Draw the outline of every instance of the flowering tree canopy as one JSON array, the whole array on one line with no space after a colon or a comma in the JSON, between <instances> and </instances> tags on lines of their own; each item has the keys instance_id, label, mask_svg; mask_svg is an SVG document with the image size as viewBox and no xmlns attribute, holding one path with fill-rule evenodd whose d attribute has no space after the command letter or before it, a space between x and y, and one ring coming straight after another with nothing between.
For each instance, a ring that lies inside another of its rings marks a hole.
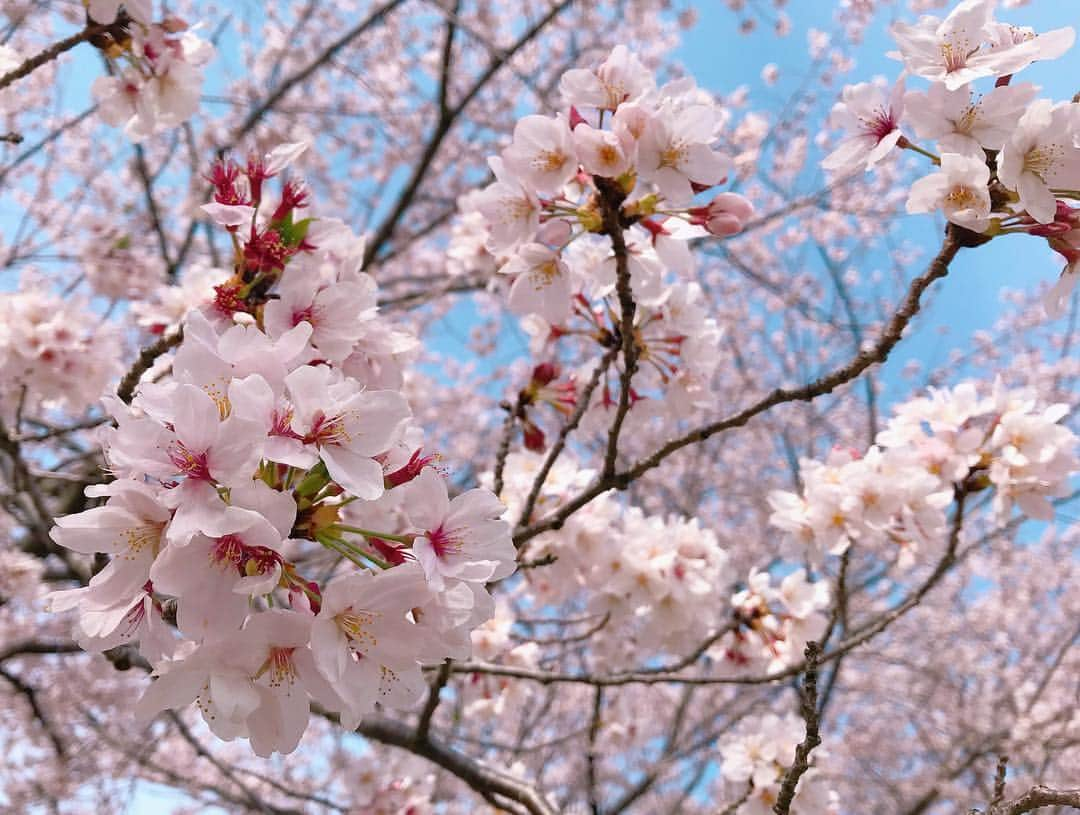
<instances>
[{"instance_id":1,"label":"flowering tree canopy","mask_svg":"<svg viewBox=\"0 0 1080 815\"><path fill-rule=\"evenodd\" d=\"M996 0L943 1L847 0L829 5L831 32L809 31L809 71L784 107L759 106L743 88L702 88L670 54L696 9L670 0L533 3L448 0L278 4L18 1L4 5L0 55L0 693L4 694L0 807L13 812L432 813L820 815L1008 815L1080 807L1080 561L1074 511L1080 455L1075 426L1080 237L1080 101L1053 99L1024 75L1037 62L1071 67L1072 27L1041 31L999 20ZM990 253L1017 242L1052 250L1064 267L1033 254L1003 308L942 365L894 364L929 298L947 286L971 292ZM887 19L896 77L860 77L853 50ZM731 42L765 24L789 36L785 7L730 0ZM929 253L901 237L899 223L928 222L939 240ZM767 64L761 82L775 86L782 70Z\"/></svg>"}]
</instances>

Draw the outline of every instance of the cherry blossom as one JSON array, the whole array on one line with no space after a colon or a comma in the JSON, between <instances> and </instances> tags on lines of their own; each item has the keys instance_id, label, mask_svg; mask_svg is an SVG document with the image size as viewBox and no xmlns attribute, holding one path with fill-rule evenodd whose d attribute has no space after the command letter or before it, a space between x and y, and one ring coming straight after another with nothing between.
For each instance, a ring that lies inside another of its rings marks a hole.
<instances>
[{"instance_id":1,"label":"cherry blossom","mask_svg":"<svg viewBox=\"0 0 1080 815\"><path fill-rule=\"evenodd\" d=\"M946 153L941 158L941 172L931 174L917 181L912 185L906 209L910 213L931 212L939 208L943 210L948 220L976 231L983 231L988 227L991 208L991 201L988 189L990 173L983 159L960 154Z\"/></svg>"},{"instance_id":2,"label":"cherry blossom","mask_svg":"<svg viewBox=\"0 0 1080 815\"><path fill-rule=\"evenodd\" d=\"M998 173L1002 183L1019 194L1021 204L1039 223L1047 223L1053 220L1055 209L1053 187L1072 189L1080 185L1080 151L1073 144L1079 108L1070 102L1054 106L1049 100L1037 100L1031 104L1019 121L1001 153Z\"/></svg>"},{"instance_id":3,"label":"cherry blossom","mask_svg":"<svg viewBox=\"0 0 1080 815\"><path fill-rule=\"evenodd\" d=\"M823 160L822 166L829 171L846 172L863 167L870 169L888 154L898 143L902 137L899 124L904 114L905 83L899 80L888 95L876 85L867 82L845 87L842 100L834 106L831 117L832 126L845 128L849 133L839 146Z\"/></svg>"},{"instance_id":4,"label":"cherry blossom","mask_svg":"<svg viewBox=\"0 0 1080 815\"><path fill-rule=\"evenodd\" d=\"M412 545L412 551L434 589L441 592L447 578L476 582L501 579L513 571L515 558L506 523L499 519L505 508L491 493L481 489L469 491L449 499L444 481L432 468L426 468L408 485L410 501L409 519L421 533Z\"/></svg>"},{"instance_id":5,"label":"cherry blossom","mask_svg":"<svg viewBox=\"0 0 1080 815\"><path fill-rule=\"evenodd\" d=\"M996 0L961 0L944 20L925 15L914 25L898 22L893 25L892 32L900 47L900 56L909 72L930 80L944 82L948 90L955 90L980 77L1014 74L1038 59L1055 59L1071 47L1075 35L1071 28L1058 29L1041 35L1030 33L1002 40L1000 32L1010 30L1007 26L999 27L991 20Z\"/></svg>"}]
</instances>

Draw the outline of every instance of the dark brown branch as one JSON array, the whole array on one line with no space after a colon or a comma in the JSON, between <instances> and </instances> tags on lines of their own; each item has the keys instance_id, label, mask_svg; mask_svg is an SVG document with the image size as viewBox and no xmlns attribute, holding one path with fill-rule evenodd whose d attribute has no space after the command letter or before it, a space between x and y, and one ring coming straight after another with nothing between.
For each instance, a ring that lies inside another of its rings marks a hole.
<instances>
[{"instance_id":1,"label":"dark brown branch","mask_svg":"<svg viewBox=\"0 0 1080 815\"><path fill-rule=\"evenodd\" d=\"M799 781L809 768L809 761L812 751L821 744L819 729L819 716L817 706L817 689L819 645L812 641L807 644L804 654L806 667L804 683L800 693L801 699L801 714L805 723L805 739L797 746L794 762L785 774L773 810L776 815L790 815L790 809Z\"/></svg>"},{"instance_id":2,"label":"dark brown branch","mask_svg":"<svg viewBox=\"0 0 1080 815\"><path fill-rule=\"evenodd\" d=\"M134 396L135 390L141 378L152 366L158 357L180 344L183 338L182 328L178 328L175 332L163 336L155 342L141 351L136 361L121 381L117 389L117 395L125 404L130 404Z\"/></svg>"},{"instance_id":3,"label":"dark brown branch","mask_svg":"<svg viewBox=\"0 0 1080 815\"><path fill-rule=\"evenodd\" d=\"M88 26L81 31L67 38L56 43L33 57L27 59L22 64L0 77L0 90L27 76L40 67L57 58L62 54L80 44L107 32L115 24L94 24Z\"/></svg>"},{"instance_id":4,"label":"dark brown branch","mask_svg":"<svg viewBox=\"0 0 1080 815\"><path fill-rule=\"evenodd\" d=\"M504 474L506 461L510 451L510 446L519 415L523 412L523 400L520 394L515 405L508 402L501 403L501 407L506 413L495 458L493 484L493 493L500 498L504 485Z\"/></svg>"},{"instance_id":5,"label":"dark brown branch","mask_svg":"<svg viewBox=\"0 0 1080 815\"><path fill-rule=\"evenodd\" d=\"M208 762L228 781L237 787L257 811L274 815L301 815L300 811L295 809L286 809L274 806L258 797L251 789L237 778L232 768L226 763L220 760L201 744L184 723L180 716L174 710L170 710L166 713L180 734L195 751L197 755L203 758Z\"/></svg>"},{"instance_id":6,"label":"dark brown branch","mask_svg":"<svg viewBox=\"0 0 1080 815\"><path fill-rule=\"evenodd\" d=\"M634 320L636 313L636 302L633 296L629 266L629 251L626 244L621 209L626 193L617 182L597 177L596 182L598 190L604 229L611 242L616 266L616 293L620 309L619 331L623 366L620 378L620 389L619 398L608 434L603 464L600 476L601 480L612 478L615 474L621 429L631 406L632 379L637 370L639 351L635 337Z\"/></svg>"},{"instance_id":7,"label":"dark brown branch","mask_svg":"<svg viewBox=\"0 0 1080 815\"><path fill-rule=\"evenodd\" d=\"M16 657L27 655L38 655L78 653L83 650L78 644L73 641L52 642L32 640L17 642L0 652L0 663Z\"/></svg>"},{"instance_id":8,"label":"dark brown branch","mask_svg":"<svg viewBox=\"0 0 1080 815\"><path fill-rule=\"evenodd\" d=\"M490 802L494 795L517 803L532 815L555 815L555 811L538 791L525 782L488 766L431 738L418 742L412 728L400 722L378 717L367 717L356 730L360 735L381 743L405 749L430 761L451 773Z\"/></svg>"},{"instance_id":9,"label":"dark brown branch","mask_svg":"<svg viewBox=\"0 0 1080 815\"><path fill-rule=\"evenodd\" d=\"M1004 802L1005 797L1006 779L1008 756L1002 755L998 757L998 762L996 767L994 789L994 796L990 803L991 807L999 805Z\"/></svg>"},{"instance_id":10,"label":"dark brown branch","mask_svg":"<svg viewBox=\"0 0 1080 815\"><path fill-rule=\"evenodd\" d=\"M601 815L600 801L597 786L597 765L596 742L600 733L603 707L603 688L598 686L594 691L593 709L588 734L588 749L586 755L586 785L589 804L592 815Z\"/></svg>"},{"instance_id":11,"label":"dark brown branch","mask_svg":"<svg viewBox=\"0 0 1080 815\"><path fill-rule=\"evenodd\" d=\"M435 712L439 704L442 690L446 685L451 674L451 660L447 659L440 667L438 672L429 689L428 697L419 717L415 737L418 742L424 742L428 740L431 722Z\"/></svg>"},{"instance_id":12,"label":"dark brown branch","mask_svg":"<svg viewBox=\"0 0 1080 815\"><path fill-rule=\"evenodd\" d=\"M37 690L28 684L18 676L0 667L0 678L5 679L18 692L26 699L33 715L38 721L49 739L58 757L62 760L66 758L66 752L63 744L37 699Z\"/></svg>"},{"instance_id":13,"label":"dark brown branch","mask_svg":"<svg viewBox=\"0 0 1080 815\"><path fill-rule=\"evenodd\" d=\"M485 71L478 77L459 102L441 111L435 126L413 170L412 174L399 195L393 208L377 229L366 246L363 265L366 270L372 265L380 252L393 236L399 223L413 201L444 140L463 111L504 64L533 39L561 12L571 4L574 0L562 0L522 34L515 43L503 52L493 57ZM439 90L440 98L445 91Z\"/></svg>"},{"instance_id":14,"label":"dark brown branch","mask_svg":"<svg viewBox=\"0 0 1080 815\"><path fill-rule=\"evenodd\" d=\"M1023 795L1014 800L989 809L986 815L1022 815L1043 807L1056 806L1062 806L1080 809L1080 789L1057 790L1044 786L1036 786Z\"/></svg>"},{"instance_id":15,"label":"dark brown branch","mask_svg":"<svg viewBox=\"0 0 1080 815\"><path fill-rule=\"evenodd\" d=\"M665 445L651 455L639 461L624 471L602 477L550 515L517 532L514 537L515 544L519 546L542 532L560 528L566 519L595 498L613 488L624 488L631 482L662 463L669 456L687 446L702 442L717 434L746 425L751 419L781 404L799 401L811 401L855 379L871 366L885 361L900 339L907 326L920 309L922 296L932 283L946 276L950 265L962 246L962 236L950 225L941 248L925 273L913 280L904 299L875 343L859 352L849 363L804 386L796 388L777 388L754 404L729 417L699 428Z\"/></svg>"},{"instance_id":16,"label":"dark brown branch","mask_svg":"<svg viewBox=\"0 0 1080 815\"><path fill-rule=\"evenodd\" d=\"M252 111L231 137L234 144L254 129L263 116L268 112L294 87L309 78L313 73L336 57L339 52L356 38L378 23L389 13L402 4L403 0L390 0L376 8L362 21L334 41L302 69L291 75L278 86L256 109Z\"/></svg>"},{"instance_id":17,"label":"dark brown branch","mask_svg":"<svg viewBox=\"0 0 1080 815\"><path fill-rule=\"evenodd\" d=\"M153 185L154 181L146 161L145 150L141 145L135 144L135 168L143 186L144 198L151 221L151 225L156 235L162 260L170 280L175 278L178 271L170 258L168 239L165 233L156 199L153 194Z\"/></svg>"}]
</instances>

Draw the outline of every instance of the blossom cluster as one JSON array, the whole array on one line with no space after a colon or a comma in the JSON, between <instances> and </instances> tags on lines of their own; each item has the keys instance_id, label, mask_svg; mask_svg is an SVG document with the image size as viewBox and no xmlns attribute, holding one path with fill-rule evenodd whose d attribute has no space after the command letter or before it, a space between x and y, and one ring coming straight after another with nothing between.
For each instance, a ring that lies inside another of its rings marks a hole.
<instances>
[{"instance_id":1,"label":"blossom cluster","mask_svg":"<svg viewBox=\"0 0 1080 815\"><path fill-rule=\"evenodd\" d=\"M1069 494L1069 480L1080 468L1076 434L1058 422L1069 413L1066 404L1040 406L1031 391L1006 389L998 380L990 394L983 396L972 382L936 391L898 406L895 415L863 456L852 450L833 449L826 461L801 460L803 495L778 490L770 493L771 523L790 534L812 560L819 563L826 554L841 554L854 544L895 558L905 566L941 547L948 540L947 511L957 495L993 489L993 510L998 522L1008 521L1015 509L1030 517L1051 521L1054 515L1051 499Z\"/></svg>"},{"instance_id":2,"label":"blossom cluster","mask_svg":"<svg viewBox=\"0 0 1080 815\"><path fill-rule=\"evenodd\" d=\"M54 291L42 280L33 280L29 275L19 290L0 294L0 407L5 416L19 404L28 408L43 407L79 411L96 401L116 372L121 345L119 332L91 308L83 297L68 297Z\"/></svg>"},{"instance_id":3,"label":"blossom cluster","mask_svg":"<svg viewBox=\"0 0 1080 815\"><path fill-rule=\"evenodd\" d=\"M773 577L769 572L753 569L743 589L732 595L731 604L734 609L735 626L709 651L710 655L737 668L741 673L755 675L774 673L801 662L806 645L811 641L820 641L829 623L823 612L830 605L831 595L826 581L809 581L805 569L798 569L785 576L776 586L772 585Z\"/></svg>"},{"instance_id":4,"label":"blossom cluster","mask_svg":"<svg viewBox=\"0 0 1080 815\"><path fill-rule=\"evenodd\" d=\"M81 267L89 285L94 292L111 300L131 299L142 300L164 286L164 277L159 259L151 252L136 244L132 237L105 217L96 217L87 224L89 234L80 254Z\"/></svg>"},{"instance_id":5,"label":"blossom cluster","mask_svg":"<svg viewBox=\"0 0 1080 815\"><path fill-rule=\"evenodd\" d=\"M908 213L942 212L949 221L988 238L1006 234L1027 234L1047 239L1051 247L1067 260L1059 283L1046 295L1047 312L1057 317L1076 282L1080 251L1080 214L1066 202L1080 200L1080 103L1037 98L1038 88L1030 83L1012 83L1014 75L1038 60L1057 59L1071 47L1076 35L1070 27L1042 33L993 20L995 0L962 0L944 20L925 15L916 24L895 23L892 29L907 76L922 78L932 83L926 91L906 90L906 78L900 78L890 90L869 82L847 86L833 112L833 125L845 129L845 137L821 164L830 173L843 174L876 165L897 148L907 148L931 159L938 170L912 183L907 203ZM976 92L975 82L993 79L995 84L985 93ZM915 142L915 138L936 141L936 153Z\"/></svg>"},{"instance_id":6,"label":"blossom cluster","mask_svg":"<svg viewBox=\"0 0 1080 815\"><path fill-rule=\"evenodd\" d=\"M770 714L745 718L720 744L721 777L729 792L727 797L738 799L745 793L745 800L730 812L734 815L771 815L786 771L795 761L796 748L802 739L804 727L802 719L791 713L781 716ZM828 755L820 748L813 753L811 766L799 779L790 811L796 815L832 815L839 812L839 800L836 792L831 789L820 764Z\"/></svg>"},{"instance_id":7,"label":"blossom cluster","mask_svg":"<svg viewBox=\"0 0 1080 815\"><path fill-rule=\"evenodd\" d=\"M564 110L554 116L528 115L516 124L511 144L489 163L496 180L489 187L463 197L449 252L452 272L499 272L511 277L508 306L553 340L572 334L604 347L618 347L620 311L615 293L619 263L625 261L634 300L640 308L635 317L637 351L654 376L635 383L639 396L676 390L674 401L684 405L701 399L703 385L711 376L719 330L701 307L690 241L712 235L726 237L739 233L754 214L750 202L735 192L719 192L708 203L695 202L695 196L725 181L734 164L714 146L726 119L720 106L688 78L657 87L652 74L634 54L620 44L596 69L569 69L559 81Z\"/></svg>"},{"instance_id":8,"label":"blossom cluster","mask_svg":"<svg viewBox=\"0 0 1080 815\"><path fill-rule=\"evenodd\" d=\"M102 47L111 69L108 76L97 77L90 89L103 120L111 126L124 128L125 134L136 144L152 135L175 127L192 117L198 110L203 79L202 68L215 55L213 46L199 36L181 19L170 16L157 23L152 22L152 0L119 3L115 0L94 0L88 4L87 14L92 22L111 25Z\"/></svg>"},{"instance_id":9,"label":"blossom cluster","mask_svg":"<svg viewBox=\"0 0 1080 815\"><path fill-rule=\"evenodd\" d=\"M500 502L487 490L473 489L450 498L447 478L421 450L420 435L401 390L402 345L376 307L374 280L359 270L364 243L337 221L307 217L308 188L291 177L273 202L265 185L303 151L303 145L285 145L245 166L220 161L211 172L216 199L204 208L235 236L234 274L215 287L211 302L187 315L169 377L143 383L129 406L114 398L107 403L117 426L105 430L101 444L114 481L86 489L105 504L56 520L54 541L78 553L107 553L112 559L85 587L51 594L52 610L78 608L78 641L88 650L101 651L135 641L157 676L135 708L140 719L195 701L212 732L224 739L247 737L258 756L295 749L307 725L312 699L353 727L377 704L409 708L426 690L420 664L469 656L469 630L491 616L493 605L484 584L514 572L515 552Z\"/></svg>"},{"instance_id":10,"label":"blossom cluster","mask_svg":"<svg viewBox=\"0 0 1080 815\"><path fill-rule=\"evenodd\" d=\"M532 558L550 563L527 572L521 586L532 602L563 608L584 594L588 599L584 610L604 622L592 650L607 661L624 662L638 653L683 656L722 628L723 634L708 650L710 658L743 674L770 673L800 662L807 642L820 637L828 623L821 611L828 606L831 597L826 583L809 581L805 570L794 571L774 586L769 572L752 570L743 587L731 592L735 578L728 565L729 555L715 533L696 519L648 515L636 506L625 507L612 493L603 494L567 520L558 533L544 533L529 550ZM535 507L541 513L588 483L594 474L565 458L553 467ZM540 465L540 457L524 452L508 456L505 496L509 518L516 518ZM716 597L728 596L730 613L726 615ZM703 603L720 611L702 614ZM514 659L527 659L528 653L518 653Z\"/></svg>"}]
</instances>

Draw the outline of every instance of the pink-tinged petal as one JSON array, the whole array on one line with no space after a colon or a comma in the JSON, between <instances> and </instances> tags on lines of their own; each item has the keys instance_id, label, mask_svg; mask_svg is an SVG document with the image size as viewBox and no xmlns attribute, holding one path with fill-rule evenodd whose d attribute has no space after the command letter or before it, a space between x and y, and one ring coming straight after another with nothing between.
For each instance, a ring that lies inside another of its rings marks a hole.
<instances>
[{"instance_id":1,"label":"pink-tinged petal","mask_svg":"<svg viewBox=\"0 0 1080 815\"><path fill-rule=\"evenodd\" d=\"M872 138L865 136L853 136L845 139L827 156L822 160L821 165L825 170L832 171L854 170L863 166L867 155L872 147L873 142Z\"/></svg>"},{"instance_id":2,"label":"pink-tinged petal","mask_svg":"<svg viewBox=\"0 0 1080 815\"><path fill-rule=\"evenodd\" d=\"M191 703L199 695L206 676L204 672L178 664L172 670L153 681L133 708L137 726L144 727L158 714L167 709L180 709Z\"/></svg>"},{"instance_id":3,"label":"pink-tinged petal","mask_svg":"<svg viewBox=\"0 0 1080 815\"><path fill-rule=\"evenodd\" d=\"M263 376L256 374L252 374L244 378L232 380L228 387L228 399L234 414L263 424L268 428L275 403L274 392Z\"/></svg>"},{"instance_id":4,"label":"pink-tinged petal","mask_svg":"<svg viewBox=\"0 0 1080 815\"><path fill-rule=\"evenodd\" d=\"M323 409L332 374L331 370L325 366L314 366L306 365L293 370L285 379L285 383L291 397L295 416L293 425L302 433L310 429L312 418Z\"/></svg>"},{"instance_id":5,"label":"pink-tinged petal","mask_svg":"<svg viewBox=\"0 0 1080 815\"><path fill-rule=\"evenodd\" d=\"M279 173L300 156L310 145L306 142L297 142L281 144L274 148L266 155L265 166L266 175L275 175Z\"/></svg>"},{"instance_id":6,"label":"pink-tinged petal","mask_svg":"<svg viewBox=\"0 0 1080 815\"><path fill-rule=\"evenodd\" d=\"M186 545L195 534L214 526L226 508L216 489L209 483L189 480L182 483L167 495L171 502L175 502L177 507L176 511L166 530L165 537L169 545L180 546Z\"/></svg>"},{"instance_id":7,"label":"pink-tinged petal","mask_svg":"<svg viewBox=\"0 0 1080 815\"><path fill-rule=\"evenodd\" d=\"M210 675L209 695L213 705L220 715L229 720L243 720L258 707L260 698L249 677L229 672L221 672Z\"/></svg>"},{"instance_id":8,"label":"pink-tinged petal","mask_svg":"<svg viewBox=\"0 0 1080 815\"><path fill-rule=\"evenodd\" d=\"M931 212L936 209L948 189L949 183L946 174L938 172L921 178L912 183L905 210L910 214Z\"/></svg>"},{"instance_id":9,"label":"pink-tinged petal","mask_svg":"<svg viewBox=\"0 0 1080 815\"><path fill-rule=\"evenodd\" d=\"M327 445L321 449L320 454L331 477L349 493L364 500L375 500L383 494L384 486L382 466L371 458L356 453L349 449L336 445Z\"/></svg>"},{"instance_id":10,"label":"pink-tinged petal","mask_svg":"<svg viewBox=\"0 0 1080 815\"><path fill-rule=\"evenodd\" d=\"M236 594L243 595L243 599L268 594L276 587L281 577L281 564L275 563L269 571L263 574L259 574L242 577L237 581L232 590Z\"/></svg>"},{"instance_id":11,"label":"pink-tinged petal","mask_svg":"<svg viewBox=\"0 0 1080 815\"><path fill-rule=\"evenodd\" d=\"M1016 503L1024 514L1034 519L1049 522L1054 520L1056 513L1053 505L1046 496L1028 492L1023 492L1015 496Z\"/></svg>"},{"instance_id":12,"label":"pink-tinged petal","mask_svg":"<svg viewBox=\"0 0 1080 815\"><path fill-rule=\"evenodd\" d=\"M183 598L178 605L177 614L177 627L187 637L199 640L207 640L240 629L249 607L249 598L229 591L228 582L219 579L216 592L203 591L191 596L186 603Z\"/></svg>"},{"instance_id":13,"label":"pink-tinged petal","mask_svg":"<svg viewBox=\"0 0 1080 815\"><path fill-rule=\"evenodd\" d=\"M1017 190L1022 202L1029 214L1039 222L1045 224L1053 221L1056 210L1056 203L1055 198L1049 187L1034 173L1027 171L1021 173Z\"/></svg>"},{"instance_id":14,"label":"pink-tinged petal","mask_svg":"<svg viewBox=\"0 0 1080 815\"><path fill-rule=\"evenodd\" d=\"M87 587L81 587L73 589L53 591L45 595L44 600L45 610L54 613L66 611L77 607L89 591Z\"/></svg>"},{"instance_id":15,"label":"pink-tinged petal","mask_svg":"<svg viewBox=\"0 0 1080 815\"><path fill-rule=\"evenodd\" d=\"M218 406L206 393L196 386L184 384L176 388L173 397L174 401L173 424L177 437L192 454L204 453L216 439L220 422L220 414Z\"/></svg>"},{"instance_id":16,"label":"pink-tinged petal","mask_svg":"<svg viewBox=\"0 0 1080 815\"><path fill-rule=\"evenodd\" d=\"M260 424L235 416L230 416L221 426L216 442L208 451L207 461L209 470L212 476L221 483L231 486L252 478L262 455L262 449L265 438L265 429Z\"/></svg>"},{"instance_id":17,"label":"pink-tinged petal","mask_svg":"<svg viewBox=\"0 0 1080 815\"><path fill-rule=\"evenodd\" d=\"M320 616L312 624L310 645L316 665L324 677L335 683L342 679L351 660L347 639L333 618Z\"/></svg>"},{"instance_id":18,"label":"pink-tinged petal","mask_svg":"<svg viewBox=\"0 0 1080 815\"><path fill-rule=\"evenodd\" d=\"M271 461L296 467L302 470L310 469L320 459L314 447L306 447L300 440L281 436L271 436L266 439L263 450L263 456Z\"/></svg>"},{"instance_id":19,"label":"pink-tinged petal","mask_svg":"<svg viewBox=\"0 0 1080 815\"><path fill-rule=\"evenodd\" d=\"M878 144L871 149L867 157L867 164L868 168L877 163L893 150L901 137L901 133L898 129L892 131L879 141Z\"/></svg>"},{"instance_id":20,"label":"pink-tinged petal","mask_svg":"<svg viewBox=\"0 0 1080 815\"><path fill-rule=\"evenodd\" d=\"M714 139L715 115L712 107L707 105L691 105L676 115L672 130L687 142L699 143L703 146Z\"/></svg>"},{"instance_id":21,"label":"pink-tinged petal","mask_svg":"<svg viewBox=\"0 0 1080 815\"><path fill-rule=\"evenodd\" d=\"M121 0L89 0L87 7L87 12L90 18L98 23L111 24L116 20Z\"/></svg>"},{"instance_id":22,"label":"pink-tinged petal","mask_svg":"<svg viewBox=\"0 0 1080 815\"><path fill-rule=\"evenodd\" d=\"M694 198L694 192L689 179L682 173L670 167L661 167L655 173L652 179L659 189L664 198L671 204L680 205L689 203Z\"/></svg>"},{"instance_id":23,"label":"pink-tinged petal","mask_svg":"<svg viewBox=\"0 0 1080 815\"><path fill-rule=\"evenodd\" d=\"M149 575L156 591L173 596L182 596L203 581L205 568L203 564L208 563L210 555L211 541L203 535L197 535L186 547L168 546L153 563ZM198 563L201 568L191 568L191 563Z\"/></svg>"},{"instance_id":24,"label":"pink-tinged petal","mask_svg":"<svg viewBox=\"0 0 1080 815\"><path fill-rule=\"evenodd\" d=\"M200 208L209 215L211 219L219 225L229 227L250 225L256 213L255 207L244 205L229 205L213 202L201 206Z\"/></svg>"},{"instance_id":25,"label":"pink-tinged petal","mask_svg":"<svg viewBox=\"0 0 1080 815\"><path fill-rule=\"evenodd\" d=\"M277 491L261 481L253 481L249 484L233 488L230 496L233 506L254 511L264 517L273 527L281 539L288 537L294 524L296 516L296 503L292 495Z\"/></svg>"},{"instance_id":26,"label":"pink-tinged petal","mask_svg":"<svg viewBox=\"0 0 1080 815\"><path fill-rule=\"evenodd\" d=\"M361 391L343 402L336 408L342 417L348 436L348 441L343 443L352 453L371 456L386 452L396 442L402 424L411 414L407 401L400 392L388 390Z\"/></svg>"},{"instance_id":27,"label":"pink-tinged petal","mask_svg":"<svg viewBox=\"0 0 1080 815\"><path fill-rule=\"evenodd\" d=\"M437 471L430 467L425 467L412 481L402 488L405 492L405 510L411 523L421 530L427 531L436 529L446 518L450 510L450 502L445 481Z\"/></svg>"},{"instance_id":28,"label":"pink-tinged petal","mask_svg":"<svg viewBox=\"0 0 1080 815\"><path fill-rule=\"evenodd\" d=\"M480 560L473 557L452 556L443 560L440 568L442 575L459 579L464 581L481 583L486 582L494 577L499 565L495 560ZM506 574L512 573L512 567ZM433 588L440 589L433 584Z\"/></svg>"},{"instance_id":29,"label":"pink-tinged petal","mask_svg":"<svg viewBox=\"0 0 1080 815\"><path fill-rule=\"evenodd\" d=\"M416 662L406 665L382 665L379 686L380 701L399 709L407 709L420 701L428 691L428 686L421 671Z\"/></svg>"},{"instance_id":30,"label":"pink-tinged petal","mask_svg":"<svg viewBox=\"0 0 1080 815\"><path fill-rule=\"evenodd\" d=\"M1070 296L1075 288L1080 275L1067 269L1046 294L1043 299L1044 310L1051 319L1057 319L1064 316Z\"/></svg>"},{"instance_id":31,"label":"pink-tinged petal","mask_svg":"<svg viewBox=\"0 0 1080 815\"><path fill-rule=\"evenodd\" d=\"M293 661L298 676L307 692L315 701L332 710L338 710L343 706L343 700L333 687L316 667L313 653L305 648L294 652Z\"/></svg>"},{"instance_id":32,"label":"pink-tinged petal","mask_svg":"<svg viewBox=\"0 0 1080 815\"><path fill-rule=\"evenodd\" d=\"M146 522L120 507L108 505L55 519L56 526L49 533L54 542L68 549L85 554L93 554L99 552L111 554L127 551L131 545L131 534Z\"/></svg>"},{"instance_id":33,"label":"pink-tinged petal","mask_svg":"<svg viewBox=\"0 0 1080 815\"><path fill-rule=\"evenodd\" d=\"M712 150L704 144L692 144L687 147L687 159L682 168L685 173L691 180L700 184L712 185L720 183L725 179L732 166L730 160L725 156Z\"/></svg>"},{"instance_id":34,"label":"pink-tinged petal","mask_svg":"<svg viewBox=\"0 0 1080 815\"><path fill-rule=\"evenodd\" d=\"M411 550L417 562L422 568L425 576L432 589L436 591L442 591L445 585L442 575L442 565L438 556L427 537L420 537L415 540Z\"/></svg>"}]
</instances>

